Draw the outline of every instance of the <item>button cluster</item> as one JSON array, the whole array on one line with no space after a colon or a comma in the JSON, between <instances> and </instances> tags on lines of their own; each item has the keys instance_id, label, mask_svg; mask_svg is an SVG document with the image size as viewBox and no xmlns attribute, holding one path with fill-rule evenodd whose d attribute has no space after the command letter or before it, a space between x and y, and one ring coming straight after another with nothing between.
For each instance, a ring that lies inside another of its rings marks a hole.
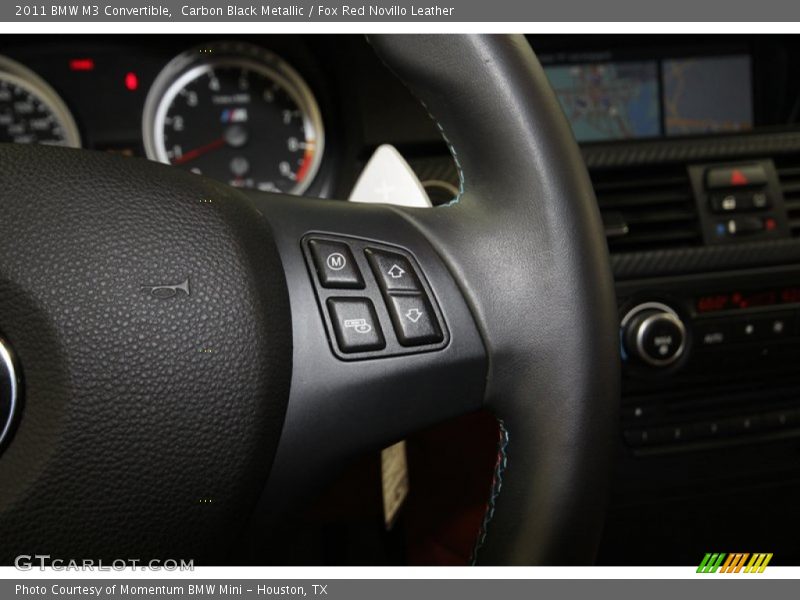
<instances>
[{"instance_id":1,"label":"button cluster","mask_svg":"<svg viewBox=\"0 0 800 600\"><path fill-rule=\"evenodd\" d=\"M388 307L391 319L400 344L410 346L441 342L443 336L429 302L409 260L397 253L368 248L365 252Z\"/></svg>"},{"instance_id":2,"label":"button cluster","mask_svg":"<svg viewBox=\"0 0 800 600\"><path fill-rule=\"evenodd\" d=\"M332 238L315 236L303 242L315 274L314 284L335 343L333 349L342 359L369 358L422 351L445 346L447 339L442 317L428 284L409 253L402 249L353 238Z\"/></svg>"},{"instance_id":3,"label":"button cluster","mask_svg":"<svg viewBox=\"0 0 800 600\"><path fill-rule=\"evenodd\" d=\"M712 167L706 170L704 188L708 198L708 206L713 216L713 235L718 240L746 237L758 234L779 234L779 214L771 210L774 204L770 188L767 170L762 162L737 165Z\"/></svg>"},{"instance_id":4,"label":"button cluster","mask_svg":"<svg viewBox=\"0 0 800 600\"><path fill-rule=\"evenodd\" d=\"M627 445L636 448L664 446L695 442L707 442L737 436L766 434L800 429L800 409L791 408L758 414L723 417L688 423L679 423L668 425L647 426L628 429L624 430L624 438Z\"/></svg>"},{"instance_id":5,"label":"button cluster","mask_svg":"<svg viewBox=\"0 0 800 600\"><path fill-rule=\"evenodd\" d=\"M777 312L766 314L760 314L727 318L701 319L694 322L694 344L699 347L713 347L726 345L732 343L755 341L776 341L795 337L800 334L800 321L794 312Z\"/></svg>"}]
</instances>

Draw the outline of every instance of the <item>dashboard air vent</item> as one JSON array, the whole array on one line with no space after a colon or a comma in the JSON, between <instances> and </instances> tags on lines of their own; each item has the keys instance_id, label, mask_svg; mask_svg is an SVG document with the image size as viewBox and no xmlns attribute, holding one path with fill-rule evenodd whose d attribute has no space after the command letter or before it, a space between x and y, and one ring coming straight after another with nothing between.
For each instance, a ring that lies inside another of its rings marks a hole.
<instances>
[{"instance_id":1,"label":"dashboard air vent","mask_svg":"<svg viewBox=\"0 0 800 600\"><path fill-rule=\"evenodd\" d=\"M781 160L776 160L776 167L782 191L790 229L792 237L800 237L800 156L795 155L791 157Z\"/></svg>"},{"instance_id":2,"label":"dashboard air vent","mask_svg":"<svg viewBox=\"0 0 800 600\"><path fill-rule=\"evenodd\" d=\"M702 241L700 225L689 179L685 166L680 165L673 167L594 170L590 173L605 227L610 251L616 253L668 249L700 245Z\"/></svg>"}]
</instances>

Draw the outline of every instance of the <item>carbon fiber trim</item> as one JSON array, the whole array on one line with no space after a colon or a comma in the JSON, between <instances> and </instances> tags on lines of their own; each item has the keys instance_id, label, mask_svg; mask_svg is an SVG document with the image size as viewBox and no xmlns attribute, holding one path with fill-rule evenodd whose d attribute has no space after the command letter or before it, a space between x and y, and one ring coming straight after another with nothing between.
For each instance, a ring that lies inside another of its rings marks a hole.
<instances>
[{"instance_id":1,"label":"carbon fiber trim","mask_svg":"<svg viewBox=\"0 0 800 600\"><path fill-rule=\"evenodd\" d=\"M457 188L459 185L459 179L457 170L451 154L445 154L443 155L411 158L407 161L421 181L426 181L437 180L449 183Z\"/></svg>"},{"instance_id":2,"label":"carbon fiber trim","mask_svg":"<svg viewBox=\"0 0 800 600\"><path fill-rule=\"evenodd\" d=\"M589 169L600 169L630 167L648 164L663 164L725 159L753 156L772 156L800 151L800 131L783 131L772 133L754 133L737 135L675 140L666 140L662 139L633 142L596 144L582 147L583 156Z\"/></svg>"},{"instance_id":3,"label":"carbon fiber trim","mask_svg":"<svg viewBox=\"0 0 800 600\"><path fill-rule=\"evenodd\" d=\"M681 163L755 156L774 156L800 152L800 131L748 134L677 140L656 140L601 144L594 144L582 147L582 153L589 169L603 169L655 164ZM450 155L435 156L412 158L409 163L421 179L439 179L457 183L457 174Z\"/></svg>"},{"instance_id":4,"label":"carbon fiber trim","mask_svg":"<svg viewBox=\"0 0 800 600\"><path fill-rule=\"evenodd\" d=\"M611 255L612 270L617 281L648 277L697 273L712 271L732 270L742 268L800 263L800 238L733 245L689 248Z\"/></svg>"}]
</instances>

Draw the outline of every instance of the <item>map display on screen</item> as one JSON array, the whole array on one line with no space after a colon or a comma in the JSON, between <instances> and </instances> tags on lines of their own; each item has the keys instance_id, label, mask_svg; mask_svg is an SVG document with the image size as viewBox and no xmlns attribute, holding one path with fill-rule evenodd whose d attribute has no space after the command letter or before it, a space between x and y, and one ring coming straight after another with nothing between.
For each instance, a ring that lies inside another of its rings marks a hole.
<instances>
[{"instance_id":1,"label":"map display on screen","mask_svg":"<svg viewBox=\"0 0 800 600\"><path fill-rule=\"evenodd\" d=\"M582 64L546 67L545 71L572 125L576 138L580 141L599 141L657 136L661 133L660 118L658 73L656 61L632 62Z\"/></svg>"},{"instance_id":2,"label":"map display on screen","mask_svg":"<svg viewBox=\"0 0 800 600\"><path fill-rule=\"evenodd\" d=\"M753 125L753 112L751 90L751 58L747 55L724 55L726 56L637 61L611 61L548 65L545 71L571 124L577 140L581 142L604 141L740 131L751 129Z\"/></svg>"},{"instance_id":3,"label":"map display on screen","mask_svg":"<svg viewBox=\"0 0 800 600\"><path fill-rule=\"evenodd\" d=\"M682 135L703 133L734 132L750 129L752 125L751 74L750 57L746 55L706 58L695 58L676 60L664 60L663 65L663 90L664 124L666 135Z\"/></svg>"}]
</instances>

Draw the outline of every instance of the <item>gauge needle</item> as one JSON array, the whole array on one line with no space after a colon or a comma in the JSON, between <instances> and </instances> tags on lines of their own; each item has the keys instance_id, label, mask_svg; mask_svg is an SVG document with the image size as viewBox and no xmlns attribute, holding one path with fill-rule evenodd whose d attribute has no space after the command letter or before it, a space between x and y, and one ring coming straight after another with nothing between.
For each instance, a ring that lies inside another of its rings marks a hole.
<instances>
[{"instance_id":1,"label":"gauge needle","mask_svg":"<svg viewBox=\"0 0 800 600\"><path fill-rule=\"evenodd\" d=\"M177 165L183 164L192 160L202 155L220 148L225 145L226 140L223 136L211 142L184 153L178 158L172 161L172 164Z\"/></svg>"}]
</instances>

